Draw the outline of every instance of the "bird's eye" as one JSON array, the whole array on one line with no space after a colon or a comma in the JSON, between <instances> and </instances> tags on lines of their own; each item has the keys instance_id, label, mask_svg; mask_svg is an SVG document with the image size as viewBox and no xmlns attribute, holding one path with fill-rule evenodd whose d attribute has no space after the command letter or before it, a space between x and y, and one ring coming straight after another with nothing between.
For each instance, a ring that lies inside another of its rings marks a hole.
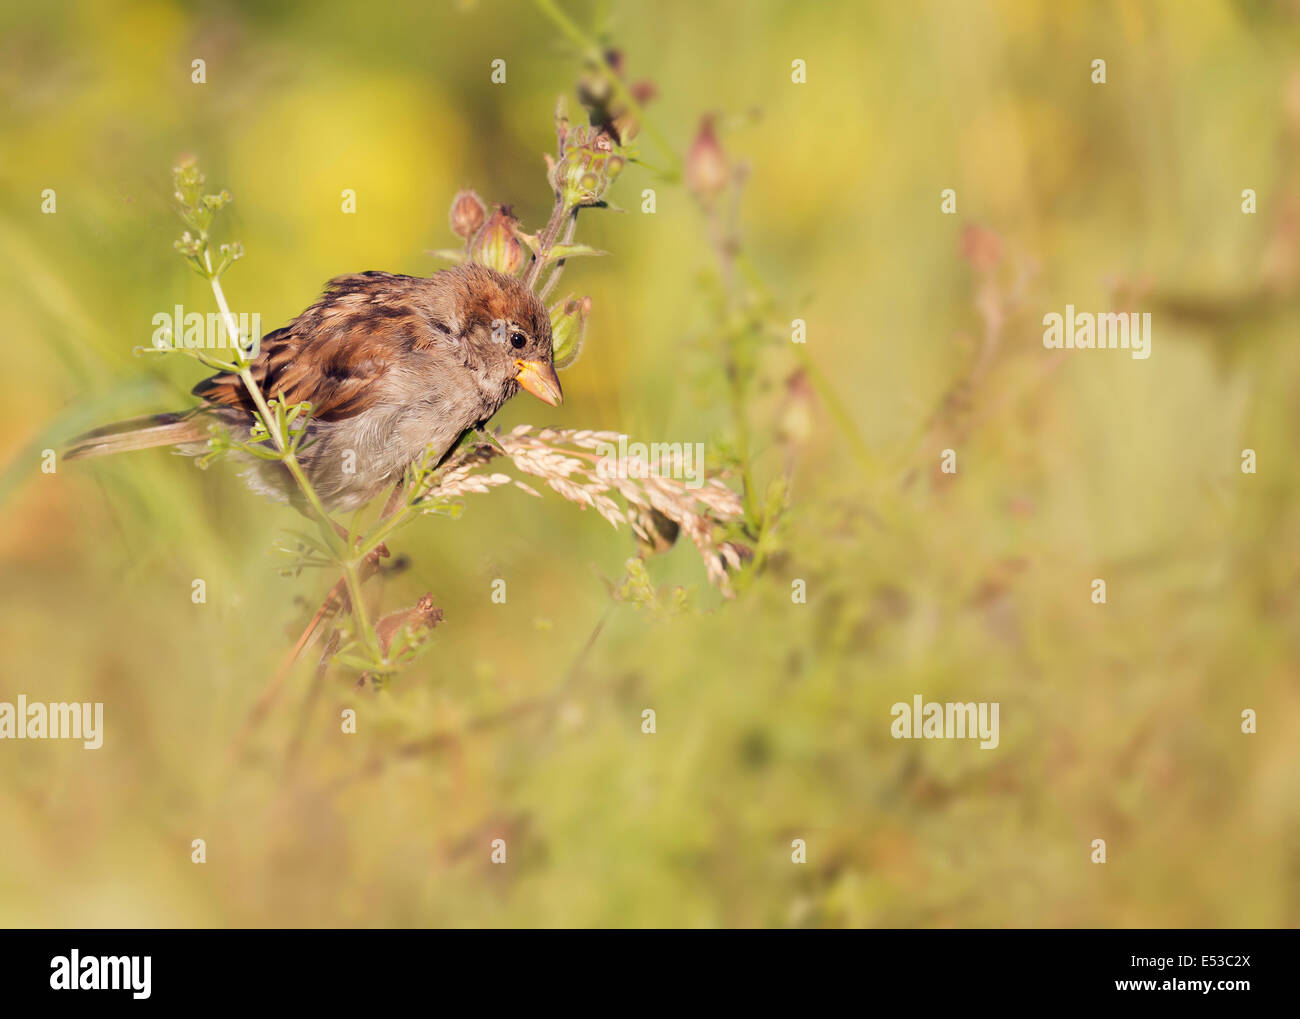
<instances>
[{"instance_id":1,"label":"bird's eye","mask_svg":"<svg viewBox=\"0 0 1300 1019\"><path fill-rule=\"evenodd\" d=\"M515 349L521 349L525 346L527 341L525 335L519 332L513 332L510 337L510 342Z\"/></svg>"}]
</instances>

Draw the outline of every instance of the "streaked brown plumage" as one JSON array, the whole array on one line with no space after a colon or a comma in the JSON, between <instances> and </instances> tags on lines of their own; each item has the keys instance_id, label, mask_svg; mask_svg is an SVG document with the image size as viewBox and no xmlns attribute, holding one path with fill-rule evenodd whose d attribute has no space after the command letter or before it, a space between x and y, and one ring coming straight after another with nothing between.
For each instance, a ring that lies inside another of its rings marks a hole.
<instances>
[{"instance_id":1,"label":"streaked brown plumage","mask_svg":"<svg viewBox=\"0 0 1300 1019\"><path fill-rule=\"evenodd\" d=\"M554 406L562 397L552 363L550 321L544 305L518 280L472 263L423 278L373 272L337 277L328 283L321 298L284 327L266 335L250 371L267 399L283 395L290 404L308 402L314 407L307 441L299 454L310 480L328 507L347 510L363 505L397 479L430 446L441 457L466 430L486 422L522 386ZM240 438L248 438L254 404L239 376L222 373L199 383L193 391L204 402L192 411L140 419L92 432L73 441L65 455L75 458L170 444L190 454L204 452L210 424L218 420ZM245 475L254 489L299 503L297 489L281 464L257 461Z\"/></svg>"}]
</instances>

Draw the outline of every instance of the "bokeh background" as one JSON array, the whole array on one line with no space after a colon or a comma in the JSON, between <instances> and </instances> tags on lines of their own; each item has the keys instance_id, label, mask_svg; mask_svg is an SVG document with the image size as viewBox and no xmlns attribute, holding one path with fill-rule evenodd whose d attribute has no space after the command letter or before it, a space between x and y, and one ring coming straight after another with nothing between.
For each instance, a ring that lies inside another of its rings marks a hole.
<instances>
[{"instance_id":1,"label":"bokeh background","mask_svg":"<svg viewBox=\"0 0 1300 1019\"><path fill-rule=\"evenodd\" d=\"M6 3L0 11L0 319L7 359L0 381L0 698L105 702L105 744L0 743L0 924L46 926L679 926L1293 926L1300 922L1297 435L1300 422L1300 4L1285 2L595 4L564 0L572 24L621 48L627 79L655 82L641 153L613 188L626 213L583 213L578 238L611 254L571 265L562 289L591 295L596 312L559 411L520 396L497 422L613 428L650 441L705 441L712 455L739 442L720 357L728 324L706 217L677 174L703 114L714 113L728 161L749 167L737 214L746 267L742 299L765 292L743 409L755 489L782 511L765 533L762 563L728 603L711 590L689 545L648 560L662 605L614 599L635 544L590 512L509 489L469 498L461 519L423 519L390 543L412 566L383 583L386 608L432 591L446 615L432 650L378 695L331 677L310 702L310 662L238 753L246 716L332 576L279 577L272 543L300 520L244 491L233 472L154 451L40 470L40 454L81 429L120 417L188 406L194 362L131 355L175 302L207 312L211 295L175 253L170 168L187 152L236 199L217 232L248 251L224 281L235 310L260 310L268 331L305 307L331 275L368 269L430 274L454 191L469 185L539 228L550 208L543 167L556 97L572 93L580 54L542 4ZM1152 312L1153 356L1043 349L1041 316L1066 306ZM930 700L1001 702L1001 746L892 740L890 706L919 692ZM677 585L692 590L688 612L665 610ZM358 710L359 733L339 733L342 708ZM806 347L789 342L793 318L808 322ZM957 215L940 213L941 189L957 190ZM493 838L507 839L508 863L489 862ZM958 474L937 472L945 448L957 451ZM340 213L341 189L356 189L357 214ZM1094 577L1107 579L1108 604L1090 602ZM1258 474L1240 472L1242 449L1257 450ZM1107 839L1108 863L1089 862L1094 838ZM1242 214L1242 189L1257 189L1258 213ZM1239 731L1244 708L1258 712L1258 734ZM207 580L208 603L191 603L192 579ZM193 59L207 60L207 84L190 83ZM508 579L507 604L490 602L496 577ZM642 189L656 188L657 212L640 212ZM43 189L56 189L57 214L41 214ZM807 84L791 82L791 60L806 60Z\"/></svg>"}]
</instances>

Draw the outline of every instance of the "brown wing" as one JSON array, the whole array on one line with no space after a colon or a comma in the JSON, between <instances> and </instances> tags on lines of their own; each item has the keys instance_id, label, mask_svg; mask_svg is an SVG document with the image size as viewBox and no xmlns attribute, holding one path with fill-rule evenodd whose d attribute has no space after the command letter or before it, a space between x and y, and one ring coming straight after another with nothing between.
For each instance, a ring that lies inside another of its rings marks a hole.
<instances>
[{"instance_id":1,"label":"brown wing","mask_svg":"<svg viewBox=\"0 0 1300 1019\"><path fill-rule=\"evenodd\" d=\"M412 305L411 297L425 281L416 278L375 272L337 277L329 282L322 297L287 326L269 333L262 340L259 355L249 370L268 399L283 395L289 403L310 402L315 419L329 421L350 417L374 405L379 394L378 384L395 360L420 342L429 322ZM222 372L196 385L193 394L215 405L241 408L251 414L255 406L239 376Z\"/></svg>"}]
</instances>

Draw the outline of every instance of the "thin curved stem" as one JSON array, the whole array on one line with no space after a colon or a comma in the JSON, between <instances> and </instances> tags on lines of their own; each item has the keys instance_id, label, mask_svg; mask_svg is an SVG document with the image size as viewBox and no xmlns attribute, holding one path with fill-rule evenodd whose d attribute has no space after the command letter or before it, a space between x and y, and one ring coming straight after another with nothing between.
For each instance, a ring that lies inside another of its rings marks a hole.
<instances>
[{"instance_id":1,"label":"thin curved stem","mask_svg":"<svg viewBox=\"0 0 1300 1019\"><path fill-rule=\"evenodd\" d=\"M359 558L339 536L332 520L282 431L249 368L246 364L237 373L253 401L271 439L281 457L281 461L294 479L314 513L342 569L352 605L352 613L360 638L368 651L380 659L382 655L377 635L366 613L360 594L361 580L358 569ZM229 335L238 344L238 326L224 294L218 275L213 268L210 251L205 249L203 253L204 264L215 299Z\"/></svg>"}]
</instances>

